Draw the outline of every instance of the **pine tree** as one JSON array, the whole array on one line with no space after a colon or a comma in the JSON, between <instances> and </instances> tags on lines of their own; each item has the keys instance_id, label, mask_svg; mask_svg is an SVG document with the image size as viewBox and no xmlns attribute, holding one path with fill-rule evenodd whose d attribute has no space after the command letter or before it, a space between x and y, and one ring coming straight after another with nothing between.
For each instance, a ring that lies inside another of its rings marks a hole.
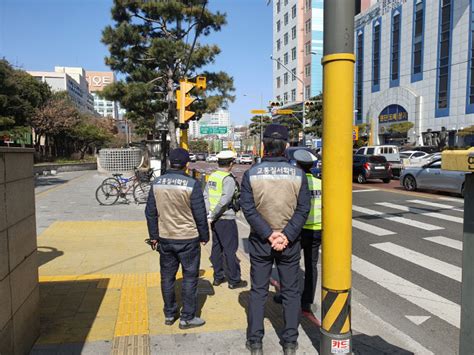
<instances>
[{"instance_id":1,"label":"pine tree","mask_svg":"<svg viewBox=\"0 0 474 355\"><path fill-rule=\"evenodd\" d=\"M193 107L198 116L206 112L212 112L234 100L232 94L234 90L232 77L224 72L208 72L201 69L213 63L220 52L219 46L199 43L199 38L208 36L214 31L219 31L227 23L225 14L218 12L213 13L206 8L207 0L179 0L157 1L129 0L114 0L112 11L113 25L106 27L103 32L102 42L108 46L110 54L106 59L106 63L115 71L124 75L125 79L106 87L103 94L106 98L119 101L128 112L128 118L134 122L139 130L145 133L156 135L156 115L160 112L166 113L172 148L177 146L176 132L177 120L175 94L180 78L192 78L198 75L204 75L207 79L207 89L205 93L196 93L202 97Z\"/></svg>"}]
</instances>

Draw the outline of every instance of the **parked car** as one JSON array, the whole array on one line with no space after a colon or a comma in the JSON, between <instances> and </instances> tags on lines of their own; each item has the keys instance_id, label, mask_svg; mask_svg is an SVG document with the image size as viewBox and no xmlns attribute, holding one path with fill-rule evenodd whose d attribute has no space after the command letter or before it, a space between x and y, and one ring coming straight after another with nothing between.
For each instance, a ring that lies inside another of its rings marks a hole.
<instances>
[{"instance_id":1,"label":"parked car","mask_svg":"<svg viewBox=\"0 0 474 355\"><path fill-rule=\"evenodd\" d=\"M314 152L315 151L310 148L304 147L290 147L286 149L285 153L285 157L288 159L289 163L295 166L297 165L297 161L294 159L294 155L297 150L305 150L311 153L316 156L317 160L313 163L313 167L311 169L312 174L316 177L321 177L322 160L321 159L320 155Z\"/></svg>"},{"instance_id":2,"label":"parked car","mask_svg":"<svg viewBox=\"0 0 474 355\"><path fill-rule=\"evenodd\" d=\"M384 156L370 155L355 155L353 158L353 179L362 184L368 180L377 179L381 179L385 183L389 183L393 177L393 173L391 167L391 165Z\"/></svg>"},{"instance_id":3,"label":"parked car","mask_svg":"<svg viewBox=\"0 0 474 355\"><path fill-rule=\"evenodd\" d=\"M196 153L196 160L199 161L206 161L206 158L207 154L205 153Z\"/></svg>"},{"instance_id":4,"label":"parked car","mask_svg":"<svg viewBox=\"0 0 474 355\"><path fill-rule=\"evenodd\" d=\"M234 160L234 164L240 164L240 161L241 155L239 154L235 156Z\"/></svg>"},{"instance_id":5,"label":"parked car","mask_svg":"<svg viewBox=\"0 0 474 355\"><path fill-rule=\"evenodd\" d=\"M191 162L196 162L197 159L195 154L193 153L189 153L189 157Z\"/></svg>"},{"instance_id":6,"label":"parked car","mask_svg":"<svg viewBox=\"0 0 474 355\"><path fill-rule=\"evenodd\" d=\"M400 152L400 158L403 159L409 159L409 160L413 159L422 158L428 156L429 154L425 152L421 151L418 151L413 150L409 151L406 151Z\"/></svg>"},{"instance_id":7,"label":"parked car","mask_svg":"<svg viewBox=\"0 0 474 355\"><path fill-rule=\"evenodd\" d=\"M409 167L403 170L402 174L400 177L400 183L407 191L415 191L419 189L426 189L460 194L464 196L464 184L466 172L445 170L441 169L441 159L439 159L422 166Z\"/></svg>"},{"instance_id":8,"label":"parked car","mask_svg":"<svg viewBox=\"0 0 474 355\"><path fill-rule=\"evenodd\" d=\"M210 154L206 159L207 162L216 162L218 161L217 156L217 155L213 153L214 154Z\"/></svg>"},{"instance_id":9,"label":"parked car","mask_svg":"<svg viewBox=\"0 0 474 355\"><path fill-rule=\"evenodd\" d=\"M434 153L439 152L439 148L436 146L407 146L405 147L400 148L401 153L402 152L409 151L421 151L425 152L429 154L433 154Z\"/></svg>"},{"instance_id":10,"label":"parked car","mask_svg":"<svg viewBox=\"0 0 474 355\"><path fill-rule=\"evenodd\" d=\"M441 153L435 153L431 154L428 154L424 156L410 159L409 164L404 164L404 168L415 166L420 166L425 165L434 161L437 160L441 159Z\"/></svg>"},{"instance_id":11,"label":"parked car","mask_svg":"<svg viewBox=\"0 0 474 355\"><path fill-rule=\"evenodd\" d=\"M240 156L239 163L240 164L251 164L253 163L253 159L251 155L249 154L243 154Z\"/></svg>"},{"instance_id":12,"label":"parked car","mask_svg":"<svg viewBox=\"0 0 474 355\"><path fill-rule=\"evenodd\" d=\"M382 145L378 146L367 146L359 148L355 155L371 155L384 156L389 163L390 163L393 176L400 176L402 168L402 162L400 158L400 153L398 147L394 145Z\"/></svg>"}]
</instances>

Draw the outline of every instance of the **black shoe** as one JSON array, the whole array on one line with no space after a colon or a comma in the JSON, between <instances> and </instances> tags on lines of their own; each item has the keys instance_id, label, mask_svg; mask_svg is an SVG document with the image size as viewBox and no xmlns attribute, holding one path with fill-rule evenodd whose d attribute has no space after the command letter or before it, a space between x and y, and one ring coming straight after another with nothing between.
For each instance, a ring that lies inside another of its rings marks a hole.
<instances>
[{"instance_id":1,"label":"black shoe","mask_svg":"<svg viewBox=\"0 0 474 355\"><path fill-rule=\"evenodd\" d=\"M226 281L224 277L223 279L214 279L214 280L212 284L212 285L217 287L218 286L219 286Z\"/></svg>"},{"instance_id":2,"label":"black shoe","mask_svg":"<svg viewBox=\"0 0 474 355\"><path fill-rule=\"evenodd\" d=\"M278 293L277 295L276 293L273 297L273 301L278 304L282 304L282 295Z\"/></svg>"},{"instance_id":3,"label":"black shoe","mask_svg":"<svg viewBox=\"0 0 474 355\"><path fill-rule=\"evenodd\" d=\"M262 344L261 342L253 341L247 341L246 343L246 347L251 353L251 355L263 355L263 349Z\"/></svg>"},{"instance_id":4,"label":"black shoe","mask_svg":"<svg viewBox=\"0 0 474 355\"><path fill-rule=\"evenodd\" d=\"M170 326L174 324L174 322L179 318L176 316L172 316L174 317L165 317L165 325L166 325Z\"/></svg>"},{"instance_id":5,"label":"black shoe","mask_svg":"<svg viewBox=\"0 0 474 355\"><path fill-rule=\"evenodd\" d=\"M283 343L283 354L286 355L296 355L296 350L298 349L298 345L297 342L286 342L288 343Z\"/></svg>"},{"instance_id":6,"label":"black shoe","mask_svg":"<svg viewBox=\"0 0 474 355\"><path fill-rule=\"evenodd\" d=\"M243 288L247 287L248 284L247 281L243 280L241 280L236 283L229 283L228 285L229 289L234 289Z\"/></svg>"}]
</instances>

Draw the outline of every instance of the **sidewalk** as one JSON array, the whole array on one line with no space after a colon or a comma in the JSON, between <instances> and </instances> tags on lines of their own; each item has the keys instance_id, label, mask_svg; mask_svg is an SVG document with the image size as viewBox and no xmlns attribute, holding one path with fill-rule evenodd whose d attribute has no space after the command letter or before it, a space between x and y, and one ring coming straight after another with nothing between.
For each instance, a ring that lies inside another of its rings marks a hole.
<instances>
[{"instance_id":1,"label":"sidewalk","mask_svg":"<svg viewBox=\"0 0 474 355\"><path fill-rule=\"evenodd\" d=\"M212 287L212 270L209 260L211 243L202 248L200 278L198 287L199 313L207 322L203 327L185 331L179 330L177 321L173 326L164 326L163 305L160 289L159 257L144 241L147 236L143 205L127 204L112 206L98 206L93 193L103 177L89 172L82 174L66 174L54 178L59 183L51 185L44 181L37 187L38 254L40 281L41 334L33 350L33 354L69 353L100 354L245 354L246 313L249 289L229 290L226 283L218 287ZM396 353L400 354L425 353L423 349L406 336L372 314L353 299L354 353L367 354ZM281 350L277 333L283 327L281 306L271 300L273 293L271 288L266 310L264 348L265 354L279 354ZM316 354L319 347L319 329L306 319L301 320L298 354ZM245 250L248 227L242 219L238 222L241 244L238 256L241 261L242 277L249 281L249 261ZM182 278L178 275L178 288Z\"/></svg>"}]
</instances>

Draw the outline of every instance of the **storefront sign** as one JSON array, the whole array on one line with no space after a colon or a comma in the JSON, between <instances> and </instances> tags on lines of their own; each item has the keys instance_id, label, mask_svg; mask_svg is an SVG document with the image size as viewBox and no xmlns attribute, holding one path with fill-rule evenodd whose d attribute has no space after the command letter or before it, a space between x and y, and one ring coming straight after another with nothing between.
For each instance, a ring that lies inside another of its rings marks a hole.
<instances>
[{"instance_id":1,"label":"storefront sign","mask_svg":"<svg viewBox=\"0 0 474 355\"><path fill-rule=\"evenodd\" d=\"M90 92L102 91L105 86L109 85L115 81L113 72L95 72L87 71L86 74L86 78L89 85L89 88Z\"/></svg>"},{"instance_id":2,"label":"storefront sign","mask_svg":"<svg viewBox=\"0 0 474 355\"><path fill-rule=\"evenodd\" d=\"M399 122L408 121L408 114L407 112L402 106L398 105L390 105L385 108L382 111L379 116L379 122L380 124L391 123L395 123Z\"/></svg>"}]
</instances>

